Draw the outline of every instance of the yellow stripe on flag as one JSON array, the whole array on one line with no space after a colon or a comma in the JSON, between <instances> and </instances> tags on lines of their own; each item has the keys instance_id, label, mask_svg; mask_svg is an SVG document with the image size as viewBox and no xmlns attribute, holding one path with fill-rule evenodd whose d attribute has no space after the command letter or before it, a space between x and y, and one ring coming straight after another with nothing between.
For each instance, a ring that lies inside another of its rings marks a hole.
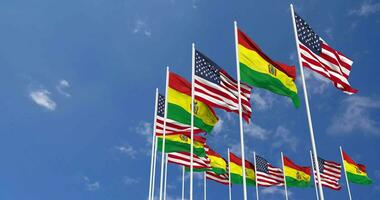
<instances>
[{"instance_id":1,"label":"yellow stripe on flag","mask_svg":"<svg viewBox=\"0 0 380 200\"><path fill-rule=\"evenodd\" d=\"M175 135L165 135L165 140L181 143L184 143L190 145L191 143L191 138L190 138L185 135L181 134L177 134ZM204 143L197 141L194 140L193 142L194 148L204 148ZM163 138L162 134L161 136L156 136L159 138Z\"/></svg>"},{"instance_id":2,"label":"yellow stripe on flag","mask_svg":"<svg viewBox=\"0 0 380 200\"><path fill-rule=\"evenodd\" d=\"M211 155L208 155L208 156L210 160L210 165L213 167L217 168L224 169L226 170L227 164L225 160L219 157Z\"/></svg>"},{"instance_id":3,"label":"yellow stripe on flag","mask_svg":"<svg viewBox=\"0 0 380 200\"><path fill-rule=\"evenodd\" d=\"M230 162L230 173L235 174L241 176L243 176L242 170L242 166L240 166L234 163L235 162ZM246 169L246 178L248 179L255 180L255 175L254 170L250 168L246 168L245 171Z\"/></svg>"},{"instance_id":4,"label":"yellow stripe on flag","mask_svg":"<svg viewBox=\"0 0 380 200\"><path fill-rule=\"evenodd\" d=\"M297 93L297 89L293 79L280 70L272 68L272 70L276 70L271 73L269 72L271 64L264 59L255 51L253 51L239 44L238 46L239 50L239 61L251 69L260 73L265 74L279 80L286 87L290 90L296 93Z\"/></svg>"},{"instance_id":5,"label":"yellow stripe on flag","mask_svg":"<svg viewBox=\"0 0 380 200\"><path fill-rule=\"evenodd\" d=\"M363 171L362 171L355 165L348 163L345 159L344 161L344 166L346 171L353 174L360 176L367 176L367 173Z\"/></svg>"},{"instance_id":6,"label":"yellow stripe on flag","mask_svg":"<svg viewBox=\"0 0 380 200\"><path fill-rule=\"evenodd\" d=\"M168 88L168 103L173 104L174 104L180 107L190 114L191 114L191 96L189 96L174 89L170 88ZM199 118L206 124L210 126L214 126L218 121L218 119L208 106L202 102L195 100L195 109L194 113L195 117Z\"/></svg>"},{"instance_id":7,"label":"yellow stripe on flag","mask_svg":"<svg viewBox=\"0 0 380 200\"><path fill-rule=\"evenodd\" d=\"M290 177L296 180L301 181L309 182L310 180L310 176L304 172L302 171L297 170L293 168L286 166L284 166L284 175L288 177Z\"/></svg>"}]
</instances>

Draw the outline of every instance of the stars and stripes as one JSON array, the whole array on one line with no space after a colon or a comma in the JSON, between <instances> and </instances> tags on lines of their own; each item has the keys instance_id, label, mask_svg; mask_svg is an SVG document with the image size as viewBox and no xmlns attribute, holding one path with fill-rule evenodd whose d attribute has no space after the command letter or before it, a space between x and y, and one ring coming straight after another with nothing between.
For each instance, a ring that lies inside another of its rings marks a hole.
<instances>
[{"instance_id":1,"label":"stars and stripes","mask_svg":"<svg viewBox=\"0 0 380 200\"><path fill-rule=\"evenodd\" d=\"M211 60L207 57L198 51L196 51L195 54L195 98L208 104L211 106L220 108L225 110L229 112L239 112L238 97L238 87L237 82L230 76L221 68ZM245 120L249 122L252 111L250 101L251 87L245 84L241 84L241 98L243 110L243 116Z\"/></svg>"},{"instance_id":2,"label":"stars and stripes","mask_svg":"<svg viewBox=\"0 0 380 200\"><path fill-rule=\"evenodd\" d=\"M303 66L307 67L329 79L333 82L334 86L348 94L352 94L357 93L357 90L351 87L348 79L353 61L344 55L340 52L332 48L317 34L313 30L307 23L307 22L295 13L294 12L298 39L297 41L299 48L300 54L300 58Z\"/></svg>"},{"instance_id":3,"label":"stars and stripes","mask_svg":"<svg viewBox=\"0 0 380 200\"><path fill-rule=\"evenodd\" d=\"M229 184L229 180L228 173L219 175L212 171L206 171L206 177L207 179L215 181L222 184L227 185Z\"/></svg>"},{"instance_id":4,"label":"stars and stripes","mask_svg":"<svg viewBox=\"0 0 380 200\"><path fill-rule=\"evenodd\" d=\"M186 167L190 167L191 158L190 153L191 152L175 152L171 153L168 153L168 162L177 164L182 165ZM206 157L200 157L196 155L193 154L193 168L196 169L211 169L210 160Z\"/></svg>"},{"instance_id":5,"label":"stars and stripes","mask_svg":"<svg viewBox=\"0 0 380 200\"><path fill-rule=\"evenodd\" d=\"M158 95L156 122L156 134L163 134L164 124L165 103L165 96L164 96L160 94ZM191 129L190 125L183 124L176 121L175 120L167 119L166 122L166 134L170 134L185 133L190 133ZM194 127L194 133L198 133L203 132L201 129Z\"/></svg>"},{"instance_id":6,"label":"stars and stripes","mask_svg":"<svg viewBox=\"0 0 380 200\"><path fill-rule=\"evenodd\" d=\"M265 159L261 157L256 155L256 180L258 185L261 186L267 186L265 187L274 186L283 186L284 184L284 180L283 173L282 169L274 167Z\"/></svg>"},{"instance_id":7,"label":"stars and stripes","mask_svg":"<svg viewBox=\"0 0 380 200\"><path fill-rule=\"evenodd\" d=\"M340 180L341 176L341 164L332 161L328 161L321 158L318 158L319 169L320 173L322 187L323 186L330 188L334 190L339 190L342 188L341 187L338 181ZM314 176L317 183L318 183L318 177L315 171L315 176Z\"/></svg>"}]
</instances>

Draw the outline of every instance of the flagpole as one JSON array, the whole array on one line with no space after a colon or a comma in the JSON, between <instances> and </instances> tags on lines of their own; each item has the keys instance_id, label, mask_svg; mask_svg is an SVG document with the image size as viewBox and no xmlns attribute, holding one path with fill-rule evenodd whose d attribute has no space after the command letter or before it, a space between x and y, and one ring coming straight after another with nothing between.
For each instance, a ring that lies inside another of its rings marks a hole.
<instances>
[{"instance_id":1,"label":"flagpole","mask_svg":"<svg viewBox=\"0 0 380 200\"><path fill-rule=\"evenodd\" d=\"M167 182L167 176L168 160L168 155L166 152L165 157L165 170L164 185L164 192L163 196L164 195L163 199L166 200L167 194L166 196Z\"/></svg>"},{"instance_id":2,"label":"flagpole","mask_svg":"<svg viewBox=\"0 0 380 200\"><path fill-rule=\"evenodd\" d=\"M206 180L206 172L204 172L204 200L208 199L207 198L207 186L206 183L207 185Z\"/></svg>"},{"instance_id":3,"label":"flagpole","mask_svg":"<svg viewBox=\"0 0 380 200\"><path fill-rule=\"evenodd\" d=\"M312 170L314 181L314 185L316 194L317 200L319 200L318 189L317 183L316 181L314 167L315 169L312 153L311 149L309 152L310 152L310 156L312 165Z\"/></svg>"},{"instance_id":4,"label":"flagpole","mask_svg":"<svg viewBox=\"0 0 380 200\"><path fill-rule=\"evenodd\" d=\"M153 170L152 184L152 188L151 199L152 200L154 199L155 187L155 182L156 170L157 154L157 137L155 137L154 140L155 145L154 152Z\"/></svg>"},{"instance_id":5,"label":"flagpole","mask_svg":"<svg viewBox=\"0 0 380 200\"><path fill-rule=\"evenodd\" d=\"M293 26L294 30L294 34L296 42L297 51L298 55L299 67L300 67L302 83L304 92L304 96L308 121L308 123L310 134L313 154L316 159L316 165L319 166L318 161L317 151L314 136L312 121L309 105L308 97L304 75L303 67L300 58L300 49L299 51L297 32L295 21L293 5L291 4L290 4ZM316 167L317 176L319 181L318 182L320 197L321 200L325 200L324 199L323 191L321 183L319 167Z\"/></svg>"},{"instance_id":6,"label":"flagpole","mask_svg":"<svg viewBox=\"0 0 380 200\"><path fill-rule=\"evenodd\" d=\"M231 184L231 179L230 164L230 151L228 147L228 172L229 186L229 200L232 200L232 195L231 186L232 182Z\"/></svg>"},{"instance_id":7,"label":"flagpole","mask_svg":"<svg viewBox=\"0 0 380 200\"><path fill-rule=\"evenodd\" d=\"M238 22L234 21L234 25L235 43L235 54L236 58L237 76L238 93L239 113L239 120L240 130L241 154L243 162L242 166L243 180L243 192L244 200L247 200L247 190L246 177L245 170L246 172L245 165L245 155L244 140L243 125L242 112L241 93L240 74L239 60L238 45L238 40L237 23Z\"/></svg>"},{"instance_id":8,"label":"flagpole","mask_svg":"<svg viewBox=\"0 0 380 200\"><path fill-rule=\"evenodd\" d=\"M182 200L184 200L184 196L185 184L185 166L183 166L182 169Z\"/></svg>"},{"instance_id":9,"label":"flagpole","mask_svg":"<svg viewBox=\"0 0 380 200\"><path fill-rule=\"evenodd\" d=\"M190 200L193 200L193 153L195 152L193 152L194 126L194 82L195 64L195 45L196 44L192 43L192 65L191 84L191 99L192 97L191 104L191 139L190 150L191 148L190 155L190 196Z\"/></svg>"},{"instance_id":10,"label":"flagpole","mask_svg":"<svg viewBox=\"0 0 380 200\"><path fill-rule=\"evenodd\" d=\"M259 200L259 195L258 186L257 177L256 162L256 155L255 151L253 152L254 156L254 163L255 177L256 192L256 200Z\"/></svg>"},{"instance_id":11,"label":"flagpole","mask_svg":"<svg viewBox=\"0 0 380 200\"><path fill-rule=\"evenodd\" d=\"M287 189L286 178L285 174L284 161L283 152L281 152L282 167L283 169L284 182L285 194L286 200L288 200L288 194Z\"/></svg>"},{"instance_id":12,"label":"flagpole","mask_svg":"<svg viewBox=\"0 0 380 200\"><path fill-rule=\"evenodd\" d=\"M148 199L152 200L152 192L154 189L152 184L153 180L154 173L153 171L153 167L155 160L154 161L155 153L155 141L156 123L157 108L158 94L158 88L156 88L155 99L154 116L153 128L152 139L151 159L150 173L149 188L149 195Z\"/></svg>"},{"instance_id":13,"label":"flagpole","mask_svg":"<svg viewBox=\"0 0 380 200\"><path fill-rule=\"evenodd\" d=\"M349 200L353 200L352 199L351 193L348 180L347 173L344 163L344 160L342 148L340 145L340 152L342 160L342 163L343 167L346 180L347 188L349 196Z\"/></svg>"},{"instance_id":14,"label":"flagpole","mask_svg":"<svg viewBox=\"0 0 380 200\"><path fill-rule=\"evenodd\" d=\"M165 106L164 111L165 109L164 118L163 136L162 143L161 162L161 168L160 185L160 189L159 200L163 200L163 194L162 196L163 190L163 183L164 175L165 149L165 140L166 130L167 112L167 105L168 105L167 101L168 93L169 75L169 67L167 67L166 70L166 83L165 100Z\"/></svg>"}]
</instances>

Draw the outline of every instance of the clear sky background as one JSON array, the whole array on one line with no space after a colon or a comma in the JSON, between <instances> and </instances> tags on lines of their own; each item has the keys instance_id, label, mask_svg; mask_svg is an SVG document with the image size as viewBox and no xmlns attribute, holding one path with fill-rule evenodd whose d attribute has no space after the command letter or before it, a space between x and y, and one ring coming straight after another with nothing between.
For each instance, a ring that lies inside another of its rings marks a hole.
<instances>
[{"instance_id":1,"label":"clear sky background","mask_svg":"<svg viewBox=\"0 0 380 200\"><path fill-rule=\"evenodd\" d=\"M195 42L198 49L211 58L233 76L236 76L233 27L233 20L274 59L293 65L298 63L288 1L278 0L273 1L161 0L140 1L116 0L67 0L63 1L41 0L1 0L0 5L0 92L0 200L81 200L85 199L100 200L146 199L148 190L150 159L150 140L152 129L155 87L164 92L165 66L169 65L173 71L189 79L191 60L191 43ZM380 163L379 158L380 124L379 67L380 1L369 0L331 1L304 0L294 2L296 10L330 45L354 60L350 79L351 85L359 90L358 95L348 96L334 88L330 82L306 70L308 88L318 151L319 155L325 159L340 162L339 144L356 160L367 165L369 175L375 182L370 186L359 186L351 184L353 199L374 200L380 196ZM280 151L299 164L310 165L309 150L311 148L301 84L298 78L297 83L302 106L296 110L287 98L274 95L261 89L254 89L252 96L253 112L251 124L245 125L246 153L251 161L253 149L276 166L280 165ZM209 145L226 157L228 147L239 154L239 140L238 115L217 110L221 120L208 140ZM168 200L178 199L180 195L180 167L170 164L168 175ZM227 187L208 180L208 199L228 199ZM282 199L283 191L281 187L259 188L262 199ZM302 189L290 189L290 199L315 199L314 188ZM348 199L344 180L341 180L342 190L338 192L325 188L326 199ZM197 174L195 181L195 198L200 199L202 195L202 181ZM237 185L233 187L233 199L241 199L242 187ZM249 188L249 198L254 199L254 188Z\"/></svg>"}]
</instances>

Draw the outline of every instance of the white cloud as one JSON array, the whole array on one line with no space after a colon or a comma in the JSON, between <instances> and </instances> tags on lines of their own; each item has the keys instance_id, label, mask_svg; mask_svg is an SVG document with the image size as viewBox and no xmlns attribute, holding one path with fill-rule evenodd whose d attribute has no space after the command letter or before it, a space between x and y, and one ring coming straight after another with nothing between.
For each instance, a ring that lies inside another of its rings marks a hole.
<instances>
[{"instance_id":1,"label":"white cloud","mask_svg":"<svg viewBox=\"0 0 380 200\"><path fill-rule=\"evenodd\" d=\"M125 144L121 146L116 146L115 149L116 149L121 153L125 154L132 158L135 158L135 156L137 153L137 152L134 148L133 146L126 144Z\"/></svg>"},{"instance_id":2,"label":"white cloud","mask_svg":"<svg viewBox=\"0 0 380 200\"><path fill-rule=\"evenodd\" d=\"M134 34L142 34L148 37L149 37L153 34L152 33L150 28L145 21L141 19L137 19L135 22L132 32Z\"/></svg>"},{"instance_id":3,"label":"white cloud","mask_svg":"<svg viewBox=\"0 0 380 200\"><path fill-rule=\"evenodd\" d=\"M248 136L258 139L262 140L266 140L270 134L270 131L269 131L265 129L260 126L253 123L248 123L250 124L244 123L244 133Z\"/></svg>"},{"instance_id":4,"label":"white cloud","mask_svg":"<svg viewBox=\"0 0 380 200\"><path fill-rule=\"evenodd\" d=\"M56 87L57 91L62 95L66 97L71 97L71 94L68 93L64 91L64 89L70 87L70 85L68 81L63 79L62 80L61 79Z\"/></svg>"},{"instance_id":5,"label":"white cloud","mask_svg":"<svg viewBox=\"0 0 380 200\"><path fill-rule=\"evenodd\" d=\"M29 95L32 100L38 105L43 107L51 111L53 111L55 110L57 105L50 97L50 93L48 90L44 89L39 89L31 91Z\"/></svg>"},{"instance_id":6,"label":"white cloud","mask_svg":"<svg viewBox=\"0 0 380 200\"><path fill-rule=\"evenodd\" d=\"M296 151L298 144L299 141L298 138L291 134L291 133L289 130L282 126L279 126L276 130L275 134L274 134L272 146L275 148L279 148L284 146L288 146L291 150Z\"/></svg>"},{"instance_id":7,"label":"white cloud","mask_svg":"<svg viewBox=\"0 0 380 200\"><path fill-rule=\"evenodd\" d=\"M140 134L145 137L146 137L146 139L149 143L150 145L152 142L152 136L153 132L152 125L153 127L152 123L146 122L140 122L136 128L135 127L135 131L139 134Z\"/></svg>"},{"instance_id":8,"label":"white cloud","mask_svg":"<svg viewBox=\"0 0 380 200\"><path fill-rule=\"evenodd\" d=\"M350 15L364 16L368 16L372 14L376 14L376 13L380 12L380 2L374 3L371 1L363 1L359 9L354 9L350 11L349 12Z\"/></svg>"},{"instance_id":9,"label":"white cloud","mask_svg":"<svg viewBox=\"0 0 380 200\"><path fill-rule=\"evenodd\" d=\"M216 136L217 135L222 132L222 131L224 127L223 128L224 122L221 118L220 118L218 122L214 127L213 130L213 134L214 132Z\"/></svg>"},{"instance_id":10,"label":"white cloud","mask_svg":"<svg viewBox=\"0 0 380 200\"><path fill-rule=\"evenodd\" d=\"M375 135L380 135L380 131L379 127L380 123L379 121L375 121L370 115L371 111L376 110L380 108L380 101L367 97L360 96L354 95L356 96L351 96L342 101L341 107L339 112L333 117L331 125L328 128L328 132L334 134L347 134L352 132L355 130Z\"/></svg>"},{"instance_id":11,"label":"white cloud","mask_svg":"<svg viewBox=\"0 0 380 200\"><path fill-rule=\"evenodd\" d=\"M136 184L140 182L139 180L131 177L124 177L123 179L123 183L126 185L132 185Z\"/></svg>"},{"instance_id":12,"label":"white cloud","mask_svg":"<svg viewBox=\"0 0 380 200\"><path fill-rule=\"evenodd\" d=\"M86 188L86 190L91 191L95 191L99 189L100 187L100 183L98 181L92 182L90 180L87 176L84 176L83 178Z\"/></svg>"},{"instance_id":13,"label":"white cloud","mask_svg":"<svg viewBox=\"0 0 380 200\"><path fill-rule=\"evenodd\" d=\"M308 91L314 94L323 94L330 85L330 87L332 86L330 80L315 72L308 69L304 68L304 74ZM297 80L298 80L300 84L302 84L301 82L302 80L300 76Z\"/></svg>"},{"instance_id":14,"label":"white cloud","mask_svg":"<svg viewBox=\"0 0 380 200\"><path fill-rule=\"evenodd\" d=\"M334 39L332 33L332 28L331 27L326 29L325 28L324 32L330 40L333 40Z\"/></svg>"},{"instance_id":15,"label":"white cloud","mask_svg":"<svg viewBox=\"0 0 380 200\"><path fill-rule=\"evenodd\" d=\"M275 100L275 98L272 93L266 92L262 92L258 90L251 94L251 103L254 110L262 110L260 111L266 110L271 108Z\"/></svg>"},{"instance_id":16,"label":"white cloud","mask_svg":"<svg viewBox=\"0 0 380 200\"><path fill-rule=\"evenodd\" d=\"M284 187L266 187L260 190L263 195L271 195L280 194L285 195L285 192ZM292 194L288 189L287 193L288 191L288 196L291 196Z\"/></svg>"}]
</instances>

